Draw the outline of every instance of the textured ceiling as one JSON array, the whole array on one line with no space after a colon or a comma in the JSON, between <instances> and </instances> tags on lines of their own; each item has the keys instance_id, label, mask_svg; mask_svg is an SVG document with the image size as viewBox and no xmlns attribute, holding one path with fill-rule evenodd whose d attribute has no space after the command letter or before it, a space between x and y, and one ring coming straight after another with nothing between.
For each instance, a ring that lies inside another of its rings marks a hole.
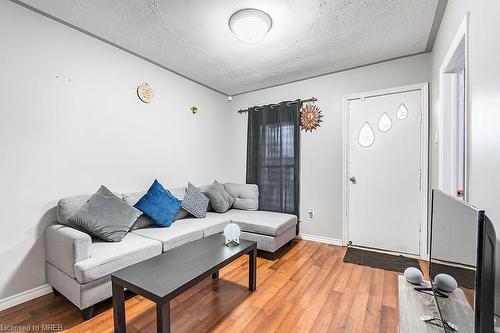
<instances>
[{"instance_id":1,"label":"textured ceiling","mask_svg":"<svg viewBox=\"0 0 500 333\"><path fill-rule=\"evenodd\" d=\"M191 79L228 95L232 95L328 73L426 51L429 38L439 0L232 0L21 0L27 5L97 36ZM273 27L262 42L254 44L243 44L228 29L228 18L237 10L248 7L261 9L272 17Z\"/></svg>"}]
</instances>

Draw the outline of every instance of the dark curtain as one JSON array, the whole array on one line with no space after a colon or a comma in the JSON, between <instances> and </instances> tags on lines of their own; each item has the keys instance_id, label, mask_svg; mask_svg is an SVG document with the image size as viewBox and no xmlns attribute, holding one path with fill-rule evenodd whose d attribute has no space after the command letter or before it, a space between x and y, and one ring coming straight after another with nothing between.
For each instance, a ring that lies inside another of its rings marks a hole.
<instances>
[{"instance_id":1,"label":"dark curtain","mask_svg":"<svg viewBox=\"0 0 500 333\"><path fill-rule=\"evenodd\" d=\"M246 181L250 184L257 184L259 188L259 210L289 213L299 216L299 164L300 130L299 126L300 100L295 101L251 108L248 113L247 152L247 167Z\"/></svg>"}]
</instances>

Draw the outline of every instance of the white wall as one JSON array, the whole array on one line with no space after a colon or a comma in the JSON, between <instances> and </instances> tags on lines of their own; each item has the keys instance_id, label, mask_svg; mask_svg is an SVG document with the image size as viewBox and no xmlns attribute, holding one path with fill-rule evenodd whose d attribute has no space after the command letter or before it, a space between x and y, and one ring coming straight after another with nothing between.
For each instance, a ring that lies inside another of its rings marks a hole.
<instances>
[{"instance_id":1,"label":"white wall","mask_svg":"<svg viewBox=\"0 0 500 333\"><path fill-rule=\"evenodd\" d=\"M500 186L500 67L498 63L500 56L500 45L499 40L500 22L498 18L500 11L500 1L454 0L448 2L447 7L437 37L432 54L432 76L433 88L431 93L433 109L433 118L437 120L439 100L439 69L454 37L466 13L470 10L470 54L471 124L470 181L470 202L478 207L485 209L487 214L495 225L498 234L500 237L500 201L498 193ZM434 186L438 184L437 173L439 169L438 160L438 145L434 145L433 150L433 157ZM500 309L500 251L497 251L497 309ZM500 244L497 243L498 250L500 250Z\"/></svg>"},{"instance_id":2,"label":"white wall","mask_svg":"<svg viewBox=\"0 0 500 333\"><path fill-rule=\"evenodd\" d=\"M284 100L304 99L313 96L318 98L317 105L322 109L324 116L320 128L312 133L301 132L301 203L300 212L302 221L301 232L306 234L335 239L342 239L342 103L344 95L430 81L430 54L424 54L315 78L237 96L233 100L232 105L234 152L237 157L236 169L240 170L239 181L245 181L247 115L237 115L237 110L251 106L278 102ZM311 220L307 214L310 207L315 210L315 217Z\"/></svg>"},{"instance_id":3,"label":"white wall","mask_svg":"<svg viewBox=\"0 0 500 333\"><path fill-rule=\"evenodd\" d=\"M145 190L156 176L166 186L183 186L189 180L196 184L205 184L217 177L222 181L240 178L240 174L232 165L227 117L228 105L225 96L219 94L8 1L0 1L0 157L0 203L0 300L44 284L44 256L43 233L45 226L55 220L53 208L59 198L84 193L93 193L103 183L116 192ZM152 103L144 104L136 97L136 87L145 80L154 88L155 96ZM193 105L199 106L200 112L194 117L188 109Z\"/></svg>"},{"instance_id":4,"label":"white wall","mask_svg":"<svg viewBox=\"0 0 500 333\"><path fill-rule=\"evenodd\" d=\"M455 0L448 3L432 54L432 80L433 84L432 95L434 117L437 117L439 107L439 69L455 35L468 10L470 13L470 57L471 125L470 188L470 202L480 207L486 209L487 213L495 223L500 235L500 200L496 192L500 186L500 68L497 64L500 56L500 47L498 33L500 29L500 23L497 18L500 11L500 1L490 1ZM437 156L438 145L434 147ZM437 157L434 166L438 168Z\"/></svg>"}]
</instances>

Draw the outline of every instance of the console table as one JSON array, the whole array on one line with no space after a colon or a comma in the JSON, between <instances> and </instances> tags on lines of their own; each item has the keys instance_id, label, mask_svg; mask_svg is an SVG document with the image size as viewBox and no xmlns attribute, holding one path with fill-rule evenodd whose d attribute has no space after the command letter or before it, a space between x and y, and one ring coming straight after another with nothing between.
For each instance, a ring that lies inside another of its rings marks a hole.
<instances>
[{"instance_id":1,"label":"console table","mask_svg":"<svg viewBox=\"0 0 500 333\"><path fill-rule=\"evenodd\" d=\"M425 333L444 333L443 328L438 326L427 323L421 320L421 316L430 315L434 317L439 317L438 310L433 296L429 293L419 292L414 290L415 286L407 282L403 275L398 276L399 298L399 333L406 333L420 332ZM455 324L458 328L458 333L465 332L469 333L473 332L474 312L461 289L457 289L449 294L449 298L445 299L443 303L445 307L444 312L449 315L445 318Z\"/></svg>"}]
</instances>

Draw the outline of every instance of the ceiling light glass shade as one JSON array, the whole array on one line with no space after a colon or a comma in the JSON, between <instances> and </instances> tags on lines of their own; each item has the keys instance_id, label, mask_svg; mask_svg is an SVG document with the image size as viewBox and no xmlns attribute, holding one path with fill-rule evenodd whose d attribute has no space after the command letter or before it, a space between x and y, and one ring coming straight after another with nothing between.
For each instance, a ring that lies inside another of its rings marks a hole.
<instances>
[{"instance_id":1,"label":"ceiling light glass shade","mask_svg":"<svg viewBox=\"0 0 500 333\"><path fill-rule=\"evenodd\" d=\"M248 8L249 9L243 9L236 12L229 18L229 27L236 37L242 41L248 43L254 43L263 39L266 34L272 27L272 21L270 16L266 13L260 10Z\"/></svg>"}]
</instances>

